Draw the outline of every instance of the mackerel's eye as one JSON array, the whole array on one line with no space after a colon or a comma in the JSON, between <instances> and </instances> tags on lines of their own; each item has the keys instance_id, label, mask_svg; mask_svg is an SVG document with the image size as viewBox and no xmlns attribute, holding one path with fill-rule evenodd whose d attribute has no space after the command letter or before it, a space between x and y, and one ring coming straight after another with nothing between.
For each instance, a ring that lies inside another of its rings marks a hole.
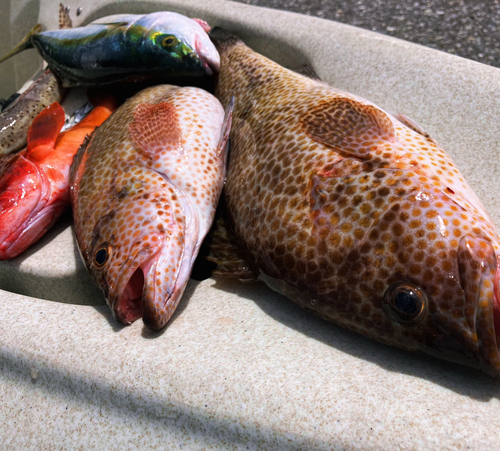
<instances>
[{"instance_id":1,"label":"mackerel's eye","mask_svg":"<svg viewBox=\"0 0 500 451\"><path fill-rule=\"evenodd\" d=\"M102 269L109 259L111 254L111 248L109 244L107 243L102 243L96 250L94 253L93 260L93 264L96 269Z\"/></svg>"},{"instance_id":2,"label":"mackerel's eye","mask_svg":"<svg viewBox=\"0 0 500 451\"><path fill-rule=\"evenodd\" d=\"M179 42L177 38L174 36L166 36L162 41L162 46L166 48L169 48L175 45Z\"/></svg>"},{"instance_id":3,"label":"mackerel's eye","mask_svg":"<svg viewBox=\"0 0 500 451\"><path fill-rule=\"evenodd\" d=\"M425 293L418 287L410 282L401 281L393 284L388 287L384 295L384 307L387 313L392 319L402 323L415 323L420 321L425 317L427 301Z\"/></svg>"}]
</instances>

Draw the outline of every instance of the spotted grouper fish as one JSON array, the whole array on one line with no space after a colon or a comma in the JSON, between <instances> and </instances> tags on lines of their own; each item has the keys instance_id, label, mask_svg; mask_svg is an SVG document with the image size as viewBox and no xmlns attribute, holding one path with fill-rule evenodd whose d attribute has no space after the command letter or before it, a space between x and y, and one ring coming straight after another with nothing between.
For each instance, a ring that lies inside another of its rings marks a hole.
<instances>
[{"instance_id":1,"label":"spotted grouper fish","mask_svg":"<svg viewBox=\"0 0 500 451\"><path fill-rule=\"evenodd\" d=\"M499 373L500 359L497 338L500 334L499 239L495 227L483 206L450 158L436 142L407 116L388 113L370 102L284 68L248 48L242 41L217 28L210 35L221 55L221 69L216 94L224 106L234 94L233 126L230 134L231 150L225 193L227 230L215 232L214 241L218 246L210 258L219 264L218 274L242 278L257 277L304 308L326 319L379 341L413 351L421 351L453 361L474 366L494 375Z\"/></svg>"},{"instance_id":2,"label":"spotted grouper fish","mask_svg":"<svg viewBox=\"0 0 500 451\"><path fill-rule=\"evenodd\" d=\"M41 25L35 26L22 42L0 60L0 62L28 48L35 48L45 60L54 74L58 76L64 87L83 85L89 86L108 83L133 77L166 76L186 76L211 75L219 70L220 58L206 32L210 28L204 20L192 19L174 12L161 11L143 15L129 15L103 22L97 21L85 26L74 28L45 31L41 31Z\"/></svg>"},{"instance_id":3,"label":"spotted grouper fish","mask_svg":"<svg viewBox=\"0 0 500 451\"><path fill-rule=\"evenodd\" d=\"M125 102L93 136L86 148L80 149L72 167L72 201L77 241L84 262L92 278L102 290L115 318L126 325L141 317L147 327L154 330L162 328L169 320L182 296L202 241L211 226L225 177L226 144L231 120L231 105L225 114L220 102L208 92L192 87L181 88L170 85L161 85L143 91Z\"/></svg>"}]
</instances>

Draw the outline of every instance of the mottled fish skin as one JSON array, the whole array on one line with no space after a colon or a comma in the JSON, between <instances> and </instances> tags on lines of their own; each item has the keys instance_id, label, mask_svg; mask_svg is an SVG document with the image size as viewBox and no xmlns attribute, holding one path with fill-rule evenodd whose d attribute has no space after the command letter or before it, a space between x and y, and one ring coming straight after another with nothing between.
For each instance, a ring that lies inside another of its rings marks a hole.
<instances>
[{"instance_id":1,"label":"mottled fish skin","mask_svg":"<svg viewBox=\"0 0 500 451\"><path fill-rule=\"evenodd\" d=\"M28 131L28 147L17 154L6 156L0 159L0 260L15 258L27 249L47 232L70 204L69 172L72 161L78 149L88 135L106 119L115 108L114 98L104 97L96 101L96 107L76 125L66 131L59 133L65 121L65 112L58 103L54 103L41 112L34 120Z\"/></svg>"},{"instance_id":2,"label":"mottled fish skin","mask_svg":"<svg viewBox=\"0 0 500 451\"><path fill-rule=\"evenodd\" d=\"M183 293L201 243L212 223L225 177L226 142L230 123L230 112L225 115L220 103L214 96L198 88L180 88L170 85L163 85L144 90L124 103L92 137L87 147L80 150L72 167L72 200L76 235L81 255L93 279L102 290L115 318L126 325L141 317L147 327L155 330L164 327L173 313Z\"/></svg>"},{"instance_id":3,"label":"mottled fish skin","mask_svg":"<svg viewBox=\"0 0 500 451\"><path fill-rule=\"evenodd\" d=\"M26 140L28 129L35 117L48 106L55 102L61 102L64 92L56 78L50 70L45 70L19 98L0 113L0 155L4 155L18 151L26 146Z\"/></svg>"},{"instance_id":4,"label":"mottled fish skin","mask_svg":"<svg viewBox=\"0 0 500 451\"><path fill-rule=\"evenodd\" d=\"M66 87L81 85L93 85L113 82L131 77L140 77L156 75L166 76L201 75L217 72L220 64L219 56L205 31L206 23L198 19L194 19L172 12L156 12L144 15L132 15L105 23L92 23L84 27L40 32L32 35L31 42Z\"/></svg>"},{"instance_id":5,"label":"mottled fish skin","mask_svg":"<svg viewBox=\"0 0 500 451\"><path fill-rule=\"evenodd\" d=\"M224 106L234 94L235 102L228 173L224 193L229 225L242 255L258 277L305 308L324 318L379 341L413 351L423 351L442 358L473 366L493 375L498 375L500 364L497 339L499 333L499 239L494 225L477 197L443 149L418 126L404 115L390 115L370 102L284 68L248 48L238 38L216 28L210 35L221 55L221 68L216 94ZM241 274L245 268L235 256Z\"/></svg>"}]
</instances>

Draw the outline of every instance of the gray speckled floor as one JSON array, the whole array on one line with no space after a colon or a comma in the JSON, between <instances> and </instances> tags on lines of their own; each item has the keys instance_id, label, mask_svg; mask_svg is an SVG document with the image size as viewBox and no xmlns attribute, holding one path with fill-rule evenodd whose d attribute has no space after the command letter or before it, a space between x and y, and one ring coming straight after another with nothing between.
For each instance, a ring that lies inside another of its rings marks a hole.
<instances>
[{"instance_id":1,"label":"gray speckled floor","mask_svg":"<svg viewBox=\"0 0 500 451\"><path fill-rule=\"evenodd\" d=\"M341 22L403 39L500 68L500 0L478 2L473 0L437 0L429 1L407 0L267 0L235 0L243 3L291 11Z\"/></svg>"}]
</instances>

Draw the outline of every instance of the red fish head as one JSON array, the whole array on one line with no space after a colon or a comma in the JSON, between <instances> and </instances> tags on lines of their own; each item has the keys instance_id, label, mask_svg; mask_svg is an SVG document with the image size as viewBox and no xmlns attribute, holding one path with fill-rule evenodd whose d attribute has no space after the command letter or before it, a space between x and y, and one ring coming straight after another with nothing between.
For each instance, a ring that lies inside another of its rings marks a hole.
<instances>
[{"instance_id":1,"label":"red fish head","mask_svg":"<svg viewBox=\"0 0 500 451\"><path fill-rule=\"evenodd\" d=\"M2 175L0 182L0 259L14 258L43 236L60 215L65 207L64 203L55 202L48 206L51 192L51 183L40 163L44 156L53 151L56 139L64 123L64 111L59 104L54 103L39 114L35 119L28 132L28 148L17 157L9 162L9 166Z\"/></svg>"}]
</instances>

